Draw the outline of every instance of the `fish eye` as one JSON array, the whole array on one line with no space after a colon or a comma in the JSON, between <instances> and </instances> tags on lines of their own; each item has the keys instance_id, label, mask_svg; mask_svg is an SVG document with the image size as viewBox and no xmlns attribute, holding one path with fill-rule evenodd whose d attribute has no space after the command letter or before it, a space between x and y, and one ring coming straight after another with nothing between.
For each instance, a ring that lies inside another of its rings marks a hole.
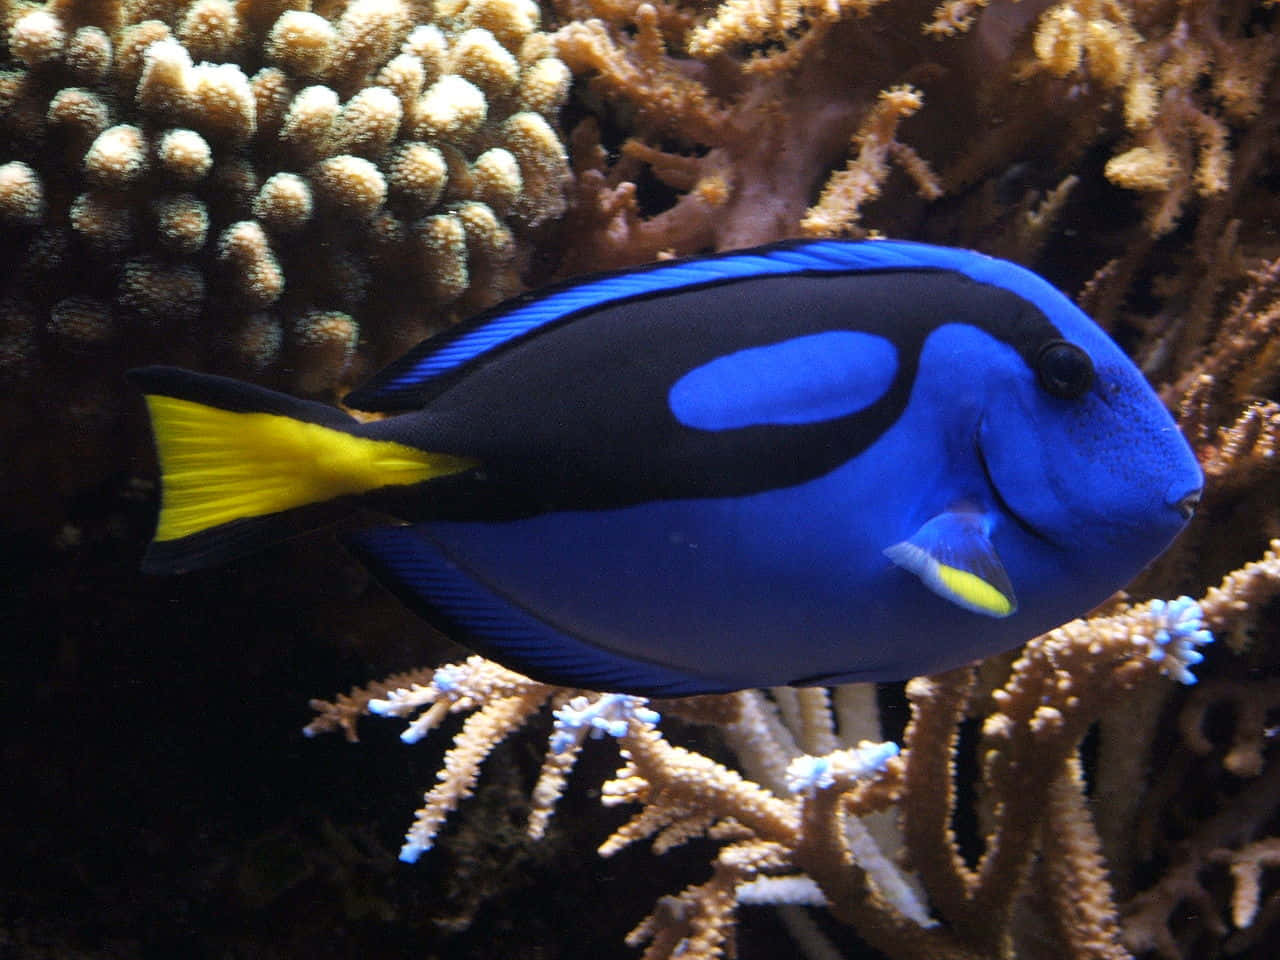
<instances>
[{"instance_id":1,"label":"fish eye","mask_svg":"<svg viewBox=\"0 0 1280 960\"><path fill-rule=\"evenodd\" d=\"M1057 397L1065 399L1075 399L1084 395L1094 383L1095 372L1092 360L1086 352L1075 344L1062 340L1051 340L1042 347L1036 357L1036 371L1041 384L1046 391Z\"/></svg>"}]
</instances>

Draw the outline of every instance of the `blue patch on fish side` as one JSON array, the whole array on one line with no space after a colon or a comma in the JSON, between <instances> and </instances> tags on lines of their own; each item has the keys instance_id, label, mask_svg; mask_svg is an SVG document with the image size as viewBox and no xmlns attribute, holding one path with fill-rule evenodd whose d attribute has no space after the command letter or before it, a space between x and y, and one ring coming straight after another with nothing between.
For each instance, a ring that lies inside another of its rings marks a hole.
<instances>
[{"instance_id":1,"label":"blue patch on fish side","mask_svg":"<svg viewBox=\"0 0 1280 960\"><path fill-rule=\"evenodd\" d=\"M668 402L673 415L685 426L709 430L724 430L764 424L790 425L825 421L858 412L879 399L893 382L897 369L897 350L891 342L876 335L850 331L832 331L787 339L775 344L736 351L695 368L679 379L669 391Z\"/></svg>"}]
</instances>

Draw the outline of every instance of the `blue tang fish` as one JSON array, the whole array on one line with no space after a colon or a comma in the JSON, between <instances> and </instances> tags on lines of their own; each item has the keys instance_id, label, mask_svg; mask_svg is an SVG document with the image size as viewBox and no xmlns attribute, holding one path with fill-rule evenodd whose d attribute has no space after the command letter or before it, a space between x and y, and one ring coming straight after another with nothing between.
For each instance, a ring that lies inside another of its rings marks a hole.
<instances>
[{"instance_id":1,"label":"blue tang fish","mask_svg":"<svg viewBox=\"0 0 1280 960\"><path fill-rule=\"evenodd\" d=\"M344 400L351 408L394 415L362 424L338 409L218 377L156 366L132 373L148 400L162 474L162 511L143 568L165 573L217 562L369 506L399 521L350 534L348 544L399 597L460 642L535 678L559 684L653 695L683 695L771 685L902 679L1000 652L1090 609L1136 575L1182 529L1198 499L1203 477L1186 442L1138 370L1095 324L1049 283L1020 266L972 252L907 242L792 242L580 278L509 301L416 347Z\"/></svg>"}]
</instances>

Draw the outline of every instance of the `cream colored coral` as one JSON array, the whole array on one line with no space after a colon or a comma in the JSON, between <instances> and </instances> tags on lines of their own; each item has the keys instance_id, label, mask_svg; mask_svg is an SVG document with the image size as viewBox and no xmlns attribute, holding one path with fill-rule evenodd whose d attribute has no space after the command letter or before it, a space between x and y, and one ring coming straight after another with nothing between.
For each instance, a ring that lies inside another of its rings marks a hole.
<instances>
[{"instance_id":1,"label":"cream colored coral","mask_svg":"<svg viewBox=\"0 0 1280 960\"><path fill-rule=\"evenodd\" d=\"M279 136L281 140L297 149L302 156L310 156L324 153L328 148L333 127L340 113L339 99L336 93L328 87L320 85L306 87L297 93L289 105Z\"/></svg>"},{"instance_id":2,"label":"cream colored coral","mask_svg":"<svg viewBox=\"0 0 1280 960\"><path fill-rule=\"evenodd\" d=\"M213 137L237 143L250 139L256 131L256 100L247 77L238 65L231 63L216 64L202 63L191 69L187 94L188 107L192 125Z\"/></svg>"},{"instance_id":3,"label":"cream colored coral","mask_svg":"<svg viewBox=\"0 0 1280 960\"><path fill-rule=\"evenodd\" d=\"M325 75L340 86L359 84L378 64L385 63L391 56L410 24L410 15L407 5L399 0L354 0L345 9L336 25L337 34L332 65Z\"/></svg>"},{"instance_id":4,"label":"cream colored coral","mask_svg":"<svg viewBox=\"0 0 1280 960\"><path fill-rule=\"evenodd\" d=\"M571 75L567 66L559 59L552 57L543 57L525 69L520 81L519 94L521 107L548 116L558 111L567 98L571 82Z\"/></svg>"},{"instance_id":5,"label":"cream colored coral","mask_svg":"<svg viewBox=\"0 0 1280 960\"><path fill-rule=\"evenodd\" d=\"M460 203L455 210L455 214L462 224L466 235L469 248L482 257L490 261L507 259L513 251L514 239L509 228L498 218L493 209L486 204L474 201Z\"/></svg>"},{"instance_id":6,"label":"cream colored coral","mask_svg":"<svg viewBox=\"0 0 1280 960\"><path fill-rule=\"evenodd\" d=\"M134 218L130 209L116 197L96 191L88 191L75 196L68 212L68 219L74 231L93 247L101 251L114 252L124 248L134 236Z\"/></svg>"},{"instance_id":7,"label":"cream colored coral","mask_svg":"<svg viewBox=\"0 0 1280 960\"><path fill-rule=\"evenodd\" d=\"M22 237L19 288L37 274L43 283L67 251L93 251L92 295L113 284L113 309L165 326L164 303L173 321L198 314L212 321L201 329L231 331L220 342L257 369L261 358L298 359L307 326L296 319L312 312L363 321L366 307L378 317L418 311L452 318L435 307L458 300L475 277L485 281L459 311L494 301L518 286L518 227L562 211L568 170L563 144L553 126L568 85L567 69L551 55L551 39L538 31L539 7L527 0L444 0L438 5L392 0L312 4L289 0L166 0L144 3L53 0L2 6L10 70L0 72L0 139L14 147L0 171L0 221L41 227ZM309 391L337 390L338 382L318 369L331 361L340 372L350 366L337 353L313 350L304 377ZM46 314L54 302L43 287L34 293ZM70 297L89 276L70 272ZM197 275L209 296L187 296ZM364 334L372 342L386 331L376 322ZM422 273L400 285L407 263Z\"/></svg>"},{"instance_id":8,"label":"cream colored coral","mask_svg":"<svg viewBox=\"0 0 1280 960\"><path fill-rule=\"evenodd\" d=\"M152 44L172 39L172 33L166 24L157 20L145 20L125 27L117 38L115 56L114 86L126 96L136 92L138 82L145 69L146 54ZM189 65L190 57L186 54L185 58Z\"/></svg>"},{"instance_id":9,"label":"cream colored coral","mask_svg":"<svg viewBox=\"0 0 1280 960\"><path fill-rule=\"evenodd\" d=\"M248 81L254 97L259 140L275 144L284 121L285 116L295 91L295 84L284 71L276 67L268 66L258 70Z\"/></svg>"},{"instance_id":10,"label":"cream colored coral","mask_svg":"<svg viewBox=\"0 0 1280 960\"><path fill-rule=\"evenodd\" d=\"M329 21L314 13L300 10L287 10L275 21L264 45L264 53L268 59L300 77L319 77L327 71L333 60L337 43L337 32Z\"/></svg>"},{"instance_id":11,"label":"cream colored coral","mask_svg":"<svg viewBox=\"0 0 1280 960\"><path fill-rule=\"evenodd\" d=\"M36 9L24 14L17 19L10 30L8 40L9 51L17 58L30 66L38 66L62 59L67 37L63 24L56 16L42 9Z\"/></svg>"},{"instance_id":12,"label":"cream colored coral","mask_svg":"<svg viewBox=\"0 0 1280 960\"><path fill-rule=\"evenodd\" d=\"M422 69L425 84L434 83L444 72L448 57L448 40L442 30L434 24L416 26L402 44L402 55L415 58Z\"/></svg>"},{"instance_id":13,"label":"cream colored coral","mask_svg":"<svg viewBox=\"0 0 1280 960\"><path fill-rule=\"evenodd\" d=\"M196 0L186 10L177 25L176 36L187 49L195 61L211 61L222 60L232 57L247 40L247 29L230 0Z\"/></svg>"},{"instance_id":14,"label":"cream colored coral","mask_svg":"<svg viewBox=\"0 0 1280 960\"><path fill-rule=\"evenodd\" d=\"M188 264L175 264L153 257L136 257L125 263L118 282L117 303L151 322L174 320L185 323L193 321L200 313L205 295L204 278L200 271Z\"/></svg>"},{"instance_id":15,"label":"cream colored coral","mask_svg":"<svg viewBox=\"0 0 1280 960\"><path fill-rule=\"evenodd\" d=\"M111 40L103 30L95 26L84 26L75 31L67 45L65 53L65 63L81 82L89 84L99 83L105 79L112 66L113 53Z\"/></svg>"},{"instance_id":16,"label":"cream colored coral","mask_svg":"<svg viewBox=\"0 0 1280 960\"><path fill-rule=\"evenodd\" d=\"M481 90L465 78L455 75L445 75L430 86L416 102L411 117L411 134L419 139L431 139L457 143L463 142L483 124L487 116L487 103Z\"/></svg>"},{"instance_id":17,"label":"cream colored coral","mask_svg":"<svg viewBox=\"0 0 1280 960\"><path fill-rule=\"evenodd\" d=\"M368 219L380 208L386 197L387 187L385 178L374 164L362 158L349 155L340 155L325 159L310 169L309 175L319 194L333 207L361 219Z\"/></svg>"},{"instance_id":18,"label":"cream colored coral","mask_svg":"<svg viewBox=\"0 0 1280 960\"><path fill-rule=\"evenodd\" d=\"M533 224L558 215L564 210L564 186L569 177L568 162L563 144L546 119L530 111L522 111L511 116L502 126L502 141L518 162L524 187L517 203L517 212Z\"/></svg>"},{"instance_id":19,"label":"cream colored coral","mask_svg":"<svg viewBox=\"0 0 1280 960\"><path fill-rule=\"evenodd\" d=\"M447 165L442 152L437 148L421 142L409 141L398 147L388 162L388 177L390 189L412 199L423 209L433 206L441 196L447 179Z\"/></svg>"},{"instance_id":20,"label":"cream colored coral","mask_svg":"<svg viewBox=\"0 0 1280 960\"><path fill-rule=\"evenodd\" d=\"M253 202L252 210L255 217L273 232L290 232L303 228L312 219L314 202L311 189L306 180L296 174L282 172L273 175L263 184Z\"/></svg>"},{"instance_id":21,"label":"cream colored coral","mask_svg":"<svg viewBox=\"0 0 1280 960\"><path fill-rule=\"evenodd\" d=\"M45 205L43 187L34 169L20 161L11 161L0 166L0 219L11 224L19 223L32 224L39 222L43 216Z\"/></svg>"},{"instance_id":22,"label":"cream colored coral","mask_svg":"<svg viewBox=\"0 0 1280 960\"><path fill-rule=\"evenodd\" d=\"M514 53L519 50L524 42L537 28L539 21L539 5L533 0L470 0L464 4L458 4L462 8L459 12L460 17L467 25L482 28L492 34L508 50Z\"/></svg>"},{"instance_id":23,"label":"cream colored coral","mask_svg":"<svg viewBox=\"0 0 1280 960\"><path fill-rule=\"evenodd\" d=\"M274 315L264 312L257 312L249 316L232 336L232 347L239 359L252 369L262 371L277 361L284 339L284 335L280 322Z\"/></svg>"},{"instance_id":24,"label":"cream colored coral","mask_svg":"<svg viewBox=\"0 0 1280 960\"><path fill-rule=\"evenodd\" d=\"M334 132L333 148L342 152L374 158L384 154L398 134L402 117L401 101L390 89L372 85L359 92L344 105L336 121Z\"/></svg>"},{"instance_id":25,"label":"cream colored coral","mask_svg":"<svg viewBox=\"0 0 1280 960\"><path fill-rule=\"evenodd\" d=\"M67 87L58 91L49 103L46 118L51 125L67 131L73 131L82 139L93 139L108 127L111 112L104 100L96 92L76 87Z\"/></svg>"},{"instance_id":26,"label":"cream colored coral","mask_svg":"<svg viewBox=\"0 0 1280 960\"><path fill-rule=\"evenodd\" d=\"M192 254L204 248L209 228L209 218L206 205L192 194L180 194L162 198L156 202L153 209L159 234L165 247L177 253Z\"/></svg>"},{"instance_id":27,"label":"cream colored coral","mask_svg":"<svg viewBox=\"0 0 1280 960\"><path fill-rule=\"evenodd\" d=\"M217 251L218 258L231 273L231 279L237 291L247 304L256 308L274 303L284 290L284 277L266 236L260 225L253 221L241 221L230 226L220 235Z\"/></svg>"},{"instance_id":28,"label":"cream colored coral","mask_svg":"<svg viewBox=\"0 0 1280 960\"><path fill-rule=\"evenodd\" d=\"M378 85L390 90L399 98L403 112L410 110L424 88L428 76L422 60L412 54L402 53L391 60L379 72L376 78Z\"/></svg>"},{"instance_id":29,"label":"cream colored coral","mask_svg":"<svg viewBox=\"0 0 1280 960\"><path fill-rule=\"evenodd\" d=\"M440 214L425 218L415 225L413 236L419 255L417 266L433 291L442 299L447 301L457 297L465 290L469 282L467 258L466 231L460 219L454 214Z\"/></svg>"},{"instance_id":30,"label":"cream colored coral","mask_svg":"<svg viewBox=\"0 0 1280 960\"><path fill-rule=\"evenodd\" d=\"M353 357L359 334L359 326L349 314L339 311L309 310L296 320L293 326L293 341L297 346L295 365L300 374L295 379L296 389L312 395L335 387Z\"/></svg>"},{"instance_id":31,"label":"cream colored coral","mask_svg":"<svg viewBox=\"0 0 1280 960\"><path fill-rule=\"evenodd\" d=\"M505 215L515 207L523 191L523 180L517 160L511 152L503 148L493 148L478 156L470 168L475 196L501 215Z\"/></svg>"},{"instance_id":32,"label":"cream colored coral","mask_svg":"<svg viewBox=\"0 0 1280 960\"><path fill-rule=\"evenodd\" d=\"M121 124L103 131L94 141L84 158L83 164L86 177L92 184L117 189L124 189L139 180L145 171L148 163L148 145L141 129L133 125Z\"/></svg>"},{"instance_id":33,"label":"cream colored coral","mask_svg":"<svg viewBox=\"0 0 1280 960\"><path fill-rule=\"evenodd\" d=\"M464 32L454 40L449 52L447 72L458 75L476 86L489 98L505 96L514 88L520 77L520 68L514 56L503 47L489 31L477 27Z\"/></svg>"},{"instance_id":34,"label":"cream colored coral","mask_svg":"<svg viewBox=\"0 0 1280 960\"><path fill-rule=\"evenodd\" d=\"M212 166L212 151L206 140L197 131L181 128L170 128L161 137L155 153L160 164L169 175L186 182L193 183L205 177Z\"/></svg>"},{"instance_id":35,"label":"cream colored coral","mask_svg":"<svg viewBox=\"0 0 1280 960\"><path fill-rule=\"evenodd\" d=\"M169 116L176 116L188 106L193 61L185 48L177 40L167 37L146 43L141 52L141 71L136 90L136 102L144 111Z\"/></svg>"}]
</instances>

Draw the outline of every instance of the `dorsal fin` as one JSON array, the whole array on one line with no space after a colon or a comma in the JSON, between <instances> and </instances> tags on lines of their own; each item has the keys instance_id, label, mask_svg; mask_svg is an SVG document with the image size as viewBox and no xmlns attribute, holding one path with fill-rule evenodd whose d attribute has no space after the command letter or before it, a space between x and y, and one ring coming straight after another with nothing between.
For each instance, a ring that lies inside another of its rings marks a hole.
<instances>
[{"instance_id":1,"label":"dorsal fin","mask_svg":"<svg viewBox=\"0 0 1280 960\"><path fill-rule=\"evenodd\" d=\"M395 411L421 408L453 381L455 375L474 360L494 353L532 333L591 310L648 296L768 275L863 272L903 269L937 269L957 271L981 282L1003 286L1036 303L1041 292L1060 297L1052 287L1028 271L974 252L903 241L880 240L862 241L820 240L794 241L707 257L660 262L647 266L584 276L507 301L440 335L422 343L343 399L349 408L374 411Z\"/></svg>"}]
</instances>

